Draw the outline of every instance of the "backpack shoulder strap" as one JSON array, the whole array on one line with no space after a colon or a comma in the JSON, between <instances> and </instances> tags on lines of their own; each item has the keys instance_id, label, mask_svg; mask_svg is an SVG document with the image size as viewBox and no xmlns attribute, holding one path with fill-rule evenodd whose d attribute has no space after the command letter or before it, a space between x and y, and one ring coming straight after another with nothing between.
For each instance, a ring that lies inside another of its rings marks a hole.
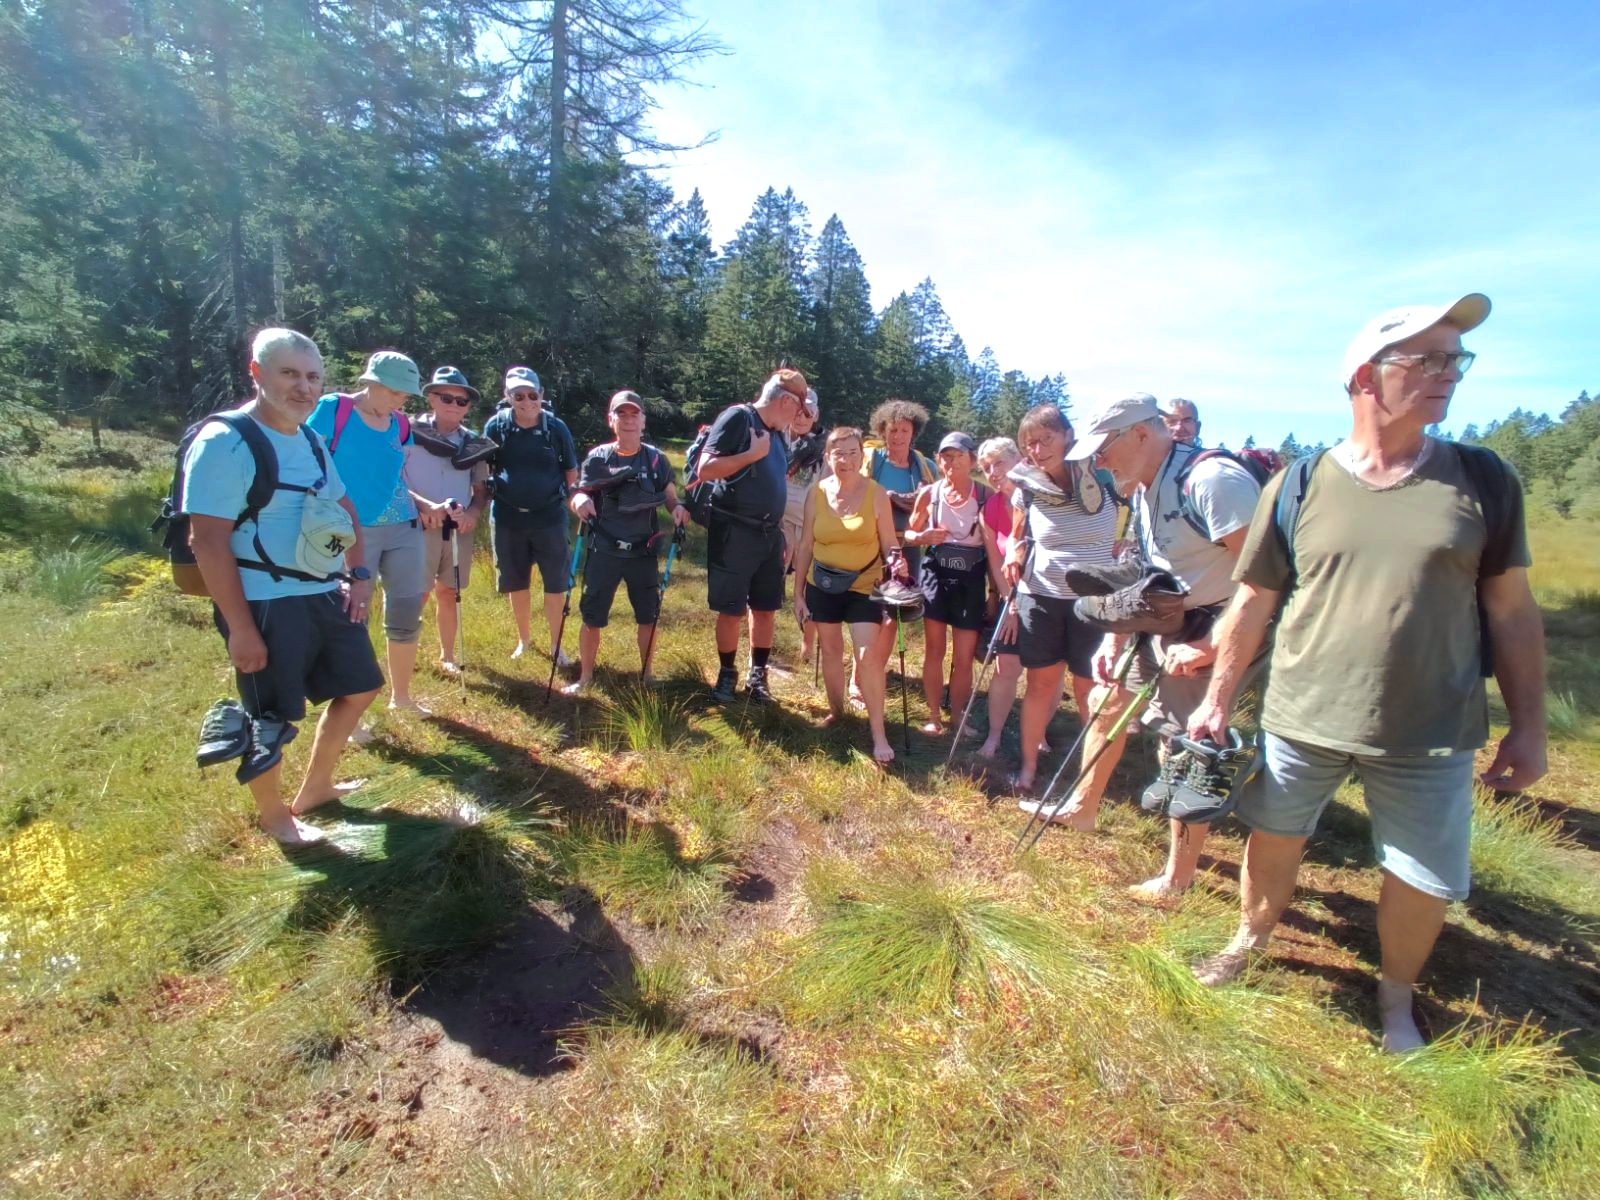
<instances>
[{"instance_id":1,"label":"backpack shoulder strap","mask_svg":"<svg viewBox=\"0 0 1600 1200\"><path fill-rule=\"evenodd\" d=\"M1286 468L1274 509L1274 528L1292 575L1296 573L1294 546L1295 530L1312 475L1325 453L1325 449L1297 458Z\"/></svg>"},{"instance_id":2,"label":"backpack shoulder strap","mask_svg":"<svg viewBox=\"0 0 1600 1200\"><path fill-rule=\"evenodd\" d=\"M1455 443L1464 470L1476 494L1486 525L1486 540L1480 559L1479 578L1503 572L1515 533L1515 514L1511 490L1508 486L1508 469L1504 461L1493 451L1485 447Z\"/></svg>"},{"instance_id":3,"label":"backpack shoulder strap","mask_svg":"<svg viewBox=\"0 0 1600 1200\"><path fill-rule=\"evenodd\" d=\"M328 443L330 453L336 453L338 444L354 410L354 398L351 394L338 393L332 433Z\"/></svg>"},{"instance_id":4,"label":"backpack shoulder strap","mask_svg":"<svg viewBox=\"0 0 1600 1200\"><path fill-rule=\"evenodd\" d=\"M403 447L411 438L411 421L407 414L403 412L397 412L397 416L399 424L400 443Z\"/></svg>"},{"instance_id":5,"label":"backpack shoulder strap","mask_svg":"<svg viewBox=\"0 0 1600 1200\"><path fill-rule=\"evenodd\" d=\"M236 526L254 519L270 500L279 483L277 456L265 433L251 416L239 410L231 410L208 418L223 423L237 433L250 451L254 462L254 474L246 494L246 505L236 522Z\"/></svg>"}]
</instances>

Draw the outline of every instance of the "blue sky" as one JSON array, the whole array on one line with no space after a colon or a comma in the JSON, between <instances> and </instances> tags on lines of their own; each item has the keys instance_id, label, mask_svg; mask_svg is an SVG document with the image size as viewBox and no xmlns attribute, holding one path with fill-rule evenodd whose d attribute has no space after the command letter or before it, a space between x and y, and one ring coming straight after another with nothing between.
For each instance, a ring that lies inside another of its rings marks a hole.
<instances>
[{"instance_id":1,"label":"blue sky","mask_svg":"<svg viewBox=\"0 0 1600 1200\"><path fill-rule=\"evenodd\" d=\"M1211 440L1336 439L1348 420L1337 371L1344 345L1370 316L1400 303L1443 303L1471 290L1489 293L1496 311L1466 342L1481 357L1457 393L1448 426L1484 423L1517 407L1556 412L1582 389L1600 390L1600 10L1591 2L1456 5L1202 2L1139 5L957 2L813 3L689 0L689 7L732 52L693 68L697 85L664 92L657 131L684 142L720 130L712 145L676 156L665 176L682 195L699 186L721 243L731 237L765 186L792 186L811 211L814 231L836 211L865 259L876 307L930 275L971 352L992 344L1004 367L1067 375L1078 412L1096 397L1136 389L1197 399Z\"/></svg>"}]
</instances>

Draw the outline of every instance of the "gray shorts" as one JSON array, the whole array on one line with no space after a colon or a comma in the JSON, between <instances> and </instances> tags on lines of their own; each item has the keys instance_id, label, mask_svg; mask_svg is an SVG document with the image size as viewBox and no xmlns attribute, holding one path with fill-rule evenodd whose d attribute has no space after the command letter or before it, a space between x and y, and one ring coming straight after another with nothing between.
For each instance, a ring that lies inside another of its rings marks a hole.
<instances>
[{"instance_id":1,"label":"gray shorts","mask_svg":"<svg viewBox=\"0 0 1600 1200\"><path fill-rule=\"evenodd\" d=\"M451 550L451 541L446 541L440 528L424 530L424 546L425 574L435 585L451 588L457 586L456 573L452 565ZM475 546L475 531L463 534L459 528L452 531L452 541L459 540L459 586L464 590L469 584L472 558Z\"/></svg>"},{"instance_id":2,"label":"gray shorts","mask_svg":"<svg viewBox=\"0 0 1600 1200\"><path fill-rule=\"evenodd\" d=\"M1352 769L1358 771L1371 824L1372 838L1379 867L1426 894L1449 900L1465 900L1470 886L1469 844L1473 801L1474 752L1460 751L1443 756L1355 755L1263 733L1263 769L1240 793L1237 814L1251 828L1286 837L1309 837L1322 813Z\"/></svg>"},{"instance_id":3,"label":"gray shorts","mask_svg":"<svg viewBox=\"0 0 1600 1200\"><path fill-rule=\"evenodd\" d=\"M416 643L420 633L420 615L432 584L425 565L424 532L416 522L402 522L394 524L362 528L365 562L383 588L385 636L389 641L401 644Z\"/></svg>"}]
</instances>

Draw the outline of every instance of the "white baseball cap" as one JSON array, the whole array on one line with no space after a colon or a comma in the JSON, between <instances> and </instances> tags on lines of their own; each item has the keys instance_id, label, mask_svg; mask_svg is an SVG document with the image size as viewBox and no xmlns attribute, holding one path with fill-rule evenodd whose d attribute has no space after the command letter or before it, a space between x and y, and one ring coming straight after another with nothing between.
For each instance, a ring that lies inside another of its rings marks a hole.
<instances>
[{"instance_id":1,"label":"white baseball cap","mask_svg":"<svg viewBox=\"0 0 1600 1200\"><path fill-rule=\"evenodd\" d=\"M1127 396L1105 401L1097 405L1085 419L1083 436L1066 452L1066 459L1079 461L1089 459L1117 433L1141 422L1161 416L1156 398L1148 393L1134 393Z\"/></svg>"},{"instance_id":2,"label":"white baseball cap","mask_svg":"<svg viewBox=\"0 0 1600 1200\"><path fill-rule=\"evenodd\" d=\"M1482 324L1492 308L1489 298L1481 293L1469 293L1450 304L1442 306L1405 306L1389 310L1368 322L1350 343L1344 355L1342 380L1346 388L1359 366L1370 361L1386 348L1446 321L1464 333Z\"/></svg>"},{"instance_id":3,"label":"white baseball cap","mask_svg":"<svg viewBox=\"0 0 1600 1200\"><path fill-rule=\"evenodd\" d=\"M528 388L542 392L539 376L531 368L519 365L510 368L505 372L504 385L505 389L508 393L517 388Z\"/></svg>"}]
</instances>

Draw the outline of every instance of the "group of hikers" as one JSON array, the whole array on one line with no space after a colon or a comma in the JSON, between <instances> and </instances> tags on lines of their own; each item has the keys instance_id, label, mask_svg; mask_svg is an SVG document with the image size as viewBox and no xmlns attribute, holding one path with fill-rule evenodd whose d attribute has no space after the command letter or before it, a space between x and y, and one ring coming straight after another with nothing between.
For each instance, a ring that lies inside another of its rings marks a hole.
<instances>
[{"instance_id":1,"label":"group of hikers","mask_svg":"<svg viewBox=\"0 0 1600 1200\"><path fill-rule=\"evenodd\" d=\"M929 457L915 446L929 416L908 400L886 401L863 428L824 425L816 393L798 370L778 369L750 402L728 406L691 446L685 482L645 435L645 402L630 389L612 396L606 416L613 438L582 457L528 366L505 371L503 404L477 436L463 422L480 395L456 367L440 366L425 385L413 360L391 350L373 354L354 394L325 393L317 344L291 329L264 329L252 344L253 397L236 412L208 417L186 440L172 500L238 677L239 701L215 705L202 727L201 763L237 760L266 832L287 845L320 840L305 814L343 795L334 767L385 682L365 629L374 581L382 582L391 708L420 709L411 689L424 601L435 596L442 671L459 673L459 604L484 508L491 516L498 591L510 597L520 657L530 649L532 570L539 568L554 671L573 665L560 647L568 593L582 577L575 695L590 686L617 589L625 584L636 624L641 675L650 679L663 580L691 519L707 526L707 604L715 614L715 701L768 703L777 613L792 602L805 663L817 660L833 725L861 706L879 764L896 757L886 726L887 664L909 620L922 621L927 737L970 727L977 665L992 667L979 757L993 758L1020 690L1020 762L1010 781L1030 821L1090 831L1130 726L1157 731L1162 765L1142 804L1170 821L1164 869L1133 889L1147 899L1175 898L1191 886L1210 823L1230 811L1247 826L1240 927L1226 948L1193 964L1204 984L1231 981L1264 949L1292 895L1304 844L1350 770L1361 776L1379 866L1380 1014L1387 1049L1420 1046L1411 992L1443 924L1447 902L1466 896L1475 753L1489 738L1484 677L1497 677L1510 723L1481 779L1503 791L1525 788L1545 772L1543 625L1530 588L1520 483L1491 452L1431 437L1473 356L1460 341L1489 315L1489 299L1474 292L1448 305L1395 308L1365 324L1345 352L1342 379L1353 421L1346 439L1270 475L1248 456L1202 446L1197 406L1136 393L1097 404L1077 429L1054 403L1029 409L1012 439L946 434ZM1066 790L1040 785L1048 726L1069 684L1081 722L1079 766ZM281 792L282 752L310 704L325 703L305 777L287 804ZM1245 689L1257 690L1260 734L1250 747L1229 724ZM425 399L429 412L411 421L400 411L410 396ZM741 689L737 649L747 628L750 654ZM263 445L276 459L263 485Z\"/></svg>"}]
</instances>

